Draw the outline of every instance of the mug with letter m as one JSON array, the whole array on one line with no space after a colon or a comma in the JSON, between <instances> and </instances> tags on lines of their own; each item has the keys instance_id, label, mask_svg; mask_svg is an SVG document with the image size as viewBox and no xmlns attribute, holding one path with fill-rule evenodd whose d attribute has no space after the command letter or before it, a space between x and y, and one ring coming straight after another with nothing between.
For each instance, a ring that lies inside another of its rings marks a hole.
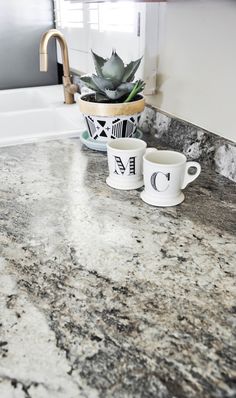
<instances>
[{"instance_id":1,"label":"mug with letter m","mask_svg":"<svg viewBox=\"0 0 236 398\"><path fill-rule=\"evenodd\" d=\"M108 161L109 175L106 180L107 183L110 187L123 190L137 189L143 186L143 156L146 150L147 144L143 141L139 139L133 138L119 138L115 139L110 139L107 143L107 151Z\"/></svg>"}]
</instances>

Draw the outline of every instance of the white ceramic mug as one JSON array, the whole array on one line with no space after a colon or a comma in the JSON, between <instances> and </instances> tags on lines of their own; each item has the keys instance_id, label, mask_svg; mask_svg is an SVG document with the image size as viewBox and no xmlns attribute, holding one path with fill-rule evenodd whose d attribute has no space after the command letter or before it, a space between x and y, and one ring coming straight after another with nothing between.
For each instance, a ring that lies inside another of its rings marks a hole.
<instances>
[{"instance_id":1,"label":"white ceramic mug","mask_svg":"<svg viewBox=\"0 0 236 398\"><path fill-rule=\"evenodd\" d=\"M182 191L187 185L198 177L201 171L201 167L200 164L194 161L187 161L186 156L178 152L166 150L158 150L154 148L148 148L143 158L144 190L141 194L142 200L149 204L162 207L169 206L174 206L180 203L184 200L184 195ZM195 174L189 174L189 168L195 168Z\"/></svg>"},{"instance_id":2,"label":"white ceramic mug","mask_svg":"<svg viewBox=\"0 0 236 398\"><path fill-rule=\"evenodd\" d=\"M143 186L143 156L146 150L147 143L139 139L133 138L118 138L116 139L110 139L107 143L107 153L108 159L109 175L106 180L107 184L113 188L126 190L139 188Z\"/></svg>"}]
</instances>

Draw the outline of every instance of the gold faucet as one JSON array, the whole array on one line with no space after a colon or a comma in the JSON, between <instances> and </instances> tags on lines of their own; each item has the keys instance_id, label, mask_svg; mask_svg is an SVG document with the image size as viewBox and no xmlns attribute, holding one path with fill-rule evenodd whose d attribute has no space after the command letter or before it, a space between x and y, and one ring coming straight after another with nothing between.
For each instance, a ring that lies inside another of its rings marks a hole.
<instances>
[{"instance_id":1,"label":"gold faucet","mask_svg":"<svg viewBox=\"0 0 236 398\"><path fill-rule=\"evenodd\" d=\"M62 80L63 80L64 93L65 103L67 104L71 104L75 103L74 96L78 89L78 87L76 84L72 84L71 79L69 61L68 53L68 49L66 41L62 33L56 29L51 29L44 33L41 38L40 43L40 71L46 72L48 69L48 55L47 51L48 43L51 37L55 37L58 41L60 45L61 49L63 69L63 76Z\"/></svg>"}]
</instances>

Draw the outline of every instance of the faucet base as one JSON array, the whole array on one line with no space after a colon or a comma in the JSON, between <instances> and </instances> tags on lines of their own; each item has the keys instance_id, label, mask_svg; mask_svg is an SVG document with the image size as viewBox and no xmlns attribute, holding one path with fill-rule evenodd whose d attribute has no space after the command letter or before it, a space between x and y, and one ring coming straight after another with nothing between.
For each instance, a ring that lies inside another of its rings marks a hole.
<instances>
[{"instance_id":1,"label":"faucet base","mask_svg":"<svg viewBox=\"0 0 236 398\"><path fill-rule=\"evenodd\" d=\"M65 100L64 103L67 104L72 104L76 102L74 99L74 95L68 92L64 86L64 96Z\"/></svg>"},{"instance_id":2,"label":"faucet base","mask_svg":"<svg viewBox=\"0 0 236 398\"><path fill-rule=\"evenodd\" d=\"M64 91L65 103L68 104L72 104L76 102L74 99L74 95L77 91L78 87L77 85L71 83L71 78L67 76L63 76L63 85Z\"/></svg>"}]
</instances>

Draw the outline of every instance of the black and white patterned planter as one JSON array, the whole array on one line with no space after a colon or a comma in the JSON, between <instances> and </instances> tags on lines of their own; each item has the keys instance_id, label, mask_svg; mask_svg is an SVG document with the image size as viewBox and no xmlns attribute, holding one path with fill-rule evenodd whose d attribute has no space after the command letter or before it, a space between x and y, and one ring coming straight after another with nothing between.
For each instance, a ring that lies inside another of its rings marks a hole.
<instances>
[{"instance_id":1,"label":"black and white patterned planter","mask_svg":"<svg viewBox=\"0 0 236 398\"><path fill-rule=\"evenodd\" d=\"M108 117L86 116L85 114L85 119L90 136L95 140L105 141L110 138L132 137L136 130L139 121L141 116L140 112L139 114L135 114L128 117L126 116L112 117Z\"/></svg>"},{"instance_id":2,"label":"black and white patterned planter","mask_svg":"<svg viewBox=\"0 0 236 398\"><path fill-rule=\"evenodd\" d=\"M90 102L90 101L84 99L86 95L79 99L80 110L84 115L89 135L95 140L104 142L111 138L132 137L136 130L145 104L142 96L139 96L138 100L130 103L111 104Z\"/></svg>"}]
</instances>

